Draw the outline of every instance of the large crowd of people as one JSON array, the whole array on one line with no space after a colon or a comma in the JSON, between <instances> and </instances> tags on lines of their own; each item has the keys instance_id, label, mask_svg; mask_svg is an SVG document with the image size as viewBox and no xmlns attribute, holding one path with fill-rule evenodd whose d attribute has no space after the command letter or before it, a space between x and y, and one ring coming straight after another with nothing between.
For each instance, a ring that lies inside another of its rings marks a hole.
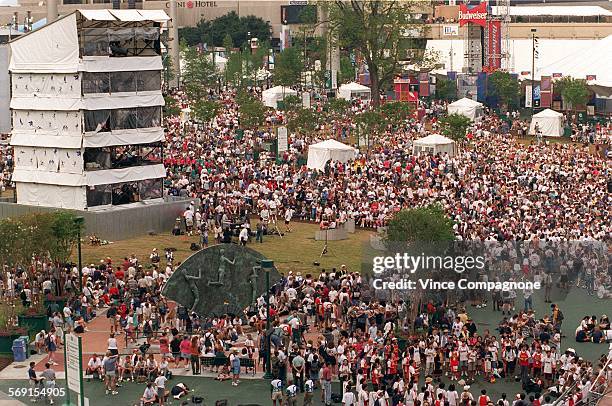
<instances>
[{"instance_id":1,"label":"large crowd of people","mask_svg":"<svg viewBox=\"0 0 612 406\"><path fill-rule=\"evenodd\" d=\"M527 240L536 239L563 240L604 239L610 237L608 189L610 177L606 157L591 152L588 144L541 143L523 144L510 135L511 128L520 129L525 124L509 116L512 126L492 113L474 126L456 156L412 154L412 142L435 129L437 116L442 109L428 109L434 125L432 130L423 122L407 121L372 138L372 147L350 163L329 162L324 171L309 170L303 165L308 145L318 140L332 136L342 139L354 126L354 114L321 125L320 129L310 134L295 133L290 136L289 149L282 157L279 166L265 150L265 144L275 137L273 129L243 132L238 136L239 114L232 94L219 94L223 109L210 126L204 128L170 120L165 164L168 169L167 191L203 200L201 218L223 219L229 223L243 221L246 215L260 216L262 211L283 213L290 208L293 218L320 223L332 219L337 222L354 219L358 227L375 228L385 225L393 213L400 209L440 203L456 223L456 236L470 240ZM275 111L269 118L270 125L288 119ZM609 134L600 140L609 143Z\"/></svg>"},{"instance_id":2,"label":"large crowd of people","mask_svg":"<svg viewBox=\"0 0 612 406\"><path fill-rule=\"evenodd\" d=\"M393 296L382 296L372 290L366 277L344 266L310 275L287 273L274 288L271 298L270 329L266 329L267 313L263 295L245 313L202 317L164 298L160 291L178 266L171 251L162 254L153 249L149 258L105 258L82 269L82 281L76 268L65 269L37 258L29 269L4 269L7 277L0 287L2 295L21 299L25 307L37 294L70 296L64 307L48 306L50 331L40 331L35 340L37 350L46 353L47 369L53 371L64 331L86 334L88 323L95 317L107 317L110 331L107 351L88 360L87 377L103 379L107 395L118 394L125 381L143 383L142 404L163 403L169 395L179 399L191 391L182 382L166 389L171 374L185 368L195 375L213 371L217 379L238 386L243 369L259 369L270 363L272 401L295 405L297 394L304 392L304 404L312 404L316 392L326 405L338 400L348 406L509 405L515 393L497 399L469 390L474 382L517 381L521 387L513 404L543 406L570 389L569 406L587 398L592 389L602 385L600 371L604 360L585 360L562 336L572 336L561 307L551 302L547 315L533 312L534 291L495 291L480 297L466 291L417 303ZM436 120L444 105L435 102L427 111L426 121L407 120L371 138L371 147L349 163L329 162L321 172L303 166L309 144L330 137L347 140L363 107L355 103L348 114L322 123L314 133L290 133L288 150L277 160L265 147L275 138L273 126L289 119L281 112L268 112L265 129L241 131L238 107L233 92L211 93L224 106L212 123L204 126L169 118L164 163L167 169L166 192L194 199L183 215L187 234L200 234L202 243L223 242L226 229L254 221L259 243L262 230L277 221L301 220L325 224L354 220L359 228L382 228L397 210L439 203L454 221L457 240L488 242L487 273L477 277L495 281L526 280L542 282L549 302L551 290L579 289L603 299L612 297L612 286L608 247L593 241L610 241L609 167L605 155L595 153L586 144L519 142L513 136L526 126L515 113L504 119L490 113L472 127L456 156L412 154L412 142L437 128ZM586 316L575 330L575 342L609 343L612 337L608 316ZM483 327L473 320L473 310L488 306L503 311L498 322ZM125 340L129 353L119 353L118 340ZM610 144L601 128L597 141ZM250 241L249 232L239 237L244 245ZM577 140L591 130L577 129ZM338 380L341 389L332 391L332 381ZM610 371L604 371L603 380L610 380ZM38 382L35 370L30 381ZM185 104L183 94L174 95ZM528 241L522 246L510 241Z\"/></svg>"}]
</instances>

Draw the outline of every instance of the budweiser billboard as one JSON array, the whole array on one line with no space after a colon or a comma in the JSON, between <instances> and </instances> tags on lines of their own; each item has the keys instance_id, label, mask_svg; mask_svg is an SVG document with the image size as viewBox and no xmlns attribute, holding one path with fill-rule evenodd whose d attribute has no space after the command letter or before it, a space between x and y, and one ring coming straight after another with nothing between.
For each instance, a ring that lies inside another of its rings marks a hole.
<instances>
[{"instance_id":1,"label":"budweiser billboard","mask_svg":"<svg viewBox=\"0 0 612 406\"><path fill-rule=\"evenodd\" d=\"M479 25L486 28L487 12L487 2L482 2L477 6L469 8L467 4L461 3L459 13L459 25L462 26L468 23L473 24Z\"/></svg>"},{"instance_id":2,"label":"budweiser billboard","mask_svg":"<svg viewBox=\"0 0 612 406\"><path fill-rule=\"evenodd\" d=\"M488 22L487 26L488 32L487 56L488 67L493 71L501 68L501 20L492 20Z\"/></svg>"}]
</instances>

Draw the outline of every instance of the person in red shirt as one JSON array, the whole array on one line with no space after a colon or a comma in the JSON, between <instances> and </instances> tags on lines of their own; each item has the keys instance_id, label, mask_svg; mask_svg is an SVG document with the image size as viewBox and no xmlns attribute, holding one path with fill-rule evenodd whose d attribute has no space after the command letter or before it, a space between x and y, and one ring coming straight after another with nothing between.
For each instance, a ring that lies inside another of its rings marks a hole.
<instances>
[{"instance_id":1,"label":"person in red shirt","mask_svg":"<svg viewBox=\"0 0 612 406\"><path fill-rule=\"evenodd\" d=\"M518 360L520 368L521 380L524 384L529 381L529 363L530 355L528 351L527 352L527 347L523 345L520 350L518 356Z\"/></svg>"},{"instance_id":2,"label":"person in red shirt","mask_svg":"<svg viewBox=\"0 0 612 406\"><path fill-rule=\"evenodd\" d=\"M123 280L125 276L125 272L123 271L121 267L117 267L117 270L115 271L115 275L117 279L122 280Z\"/></svg>"},{"instance_id":3,"label":"person in red shirt","mask_svg":"<svg viewBox=\"0 0 612 406\"><path fill-rule=\"evenodd\" d=\"M542 365L542 357L541 350L537 349L535 353L533 355L533 373L534 377L538 377L541 375Z\"/></svg>"}]
</instances>

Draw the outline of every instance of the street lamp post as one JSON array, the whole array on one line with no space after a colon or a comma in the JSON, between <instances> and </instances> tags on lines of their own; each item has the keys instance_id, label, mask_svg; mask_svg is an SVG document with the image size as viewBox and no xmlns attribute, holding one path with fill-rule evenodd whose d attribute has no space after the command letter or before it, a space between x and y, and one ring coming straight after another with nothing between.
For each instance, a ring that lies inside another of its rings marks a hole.
<instances>
[{"instance_id":1,"label":"street lamp post","mask_svg":"<svg viewBox=\"0 0 612 406\"><path fill-rule=\"evenodd\" d=\"M262 269L264 270L266 277L266 328L265 337L266 359L266 371L264 375L264 379L273 379L273 376L271 372L271 352L270 337L269 332L271 324L270 323L270 272L274 266L274 262L271 260L262 260L261 263Z\"/></svg>"},{"instance_id":2,"label":"street lamp post","mask_svg":"<svg viewBox=\"0 0 612 406\"><path fill-rule=\"evenodd\" d=\"M533 117L534 111L534 93L535 83L534 79L535 67L535 51L536 51L535 47L536 35L537 29L533 28L531 29L532 37L532 59L531 82L531 112Z\"/></svg>"},{"instance_id":3,"label":"street lamp post","mask_svg":"<svg viewBox=\"0 0 612 406\"><path fill-rule=\"evenodd\" d=\"M81 228L83 224L85 219L81 216L74 217L74 222L77 229L77 239L78 261L79 288L82 293L83 287L82 263L81 237Z\"/></svg>"}]
</instances>

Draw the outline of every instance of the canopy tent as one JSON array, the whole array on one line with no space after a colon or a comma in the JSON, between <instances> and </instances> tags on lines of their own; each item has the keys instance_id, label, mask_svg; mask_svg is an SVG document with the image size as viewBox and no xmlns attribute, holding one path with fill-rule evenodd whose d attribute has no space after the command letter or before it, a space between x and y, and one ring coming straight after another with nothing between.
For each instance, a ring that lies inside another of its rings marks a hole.
<instances>
[{"instance_id":1,"label":"canopy tent","mask_svg":"<svg viewBox=\"0 0 612 406\"><path fill-rule=\"evenodd\" d=\"M550 109L546 109L536 114L532 118L529 131L529 134L536 135L536 123L543 136L559 137L563 135L563 114L562 114Z\"/></svg>"},{"instance_id":2,"label":"canopy tent","mask_svg":"<svg viewBox=\"0 0 612 406\"><path fill-rule=\"evenodd\" d=\"M356 149L332 139L318 143L310 145L308 151L307 168L314 169L323 170L326 164L329 160L338 161L345 163L355 158L356 154Z\"/></svg>"},{"instance_id":3,"label":"canopy tent","mask_svg":"<svg viewBox=\"0 0 612 406\"><path fill-rule=\"evenodd\" d=\"M338 97L347 100L357 99L366 100L371 100L371 91L369 87L360 84L358 83L352 82L350 83L341 85L338 90Z\"/></svg>"},{"instance_id":4,"label":"canopy tent","mask_svg":"<svg viewBox=\"0 0 612 406\"><path fill-rule=\"evenodd\" d=\"M455 155L457 151L455 141L439 134L432 134L413 142L413 153L417 154L421 152L436 154L441 153L446 153L451 157Z\"/></svg>"},{"instance_id":5,"label":"canopy tent","mask_svg":"<svg viewBox=\"0 0 612 406\"><path fill-rule=\"evenodd\" d=\"M286 97L290 95L297 96L298 92L290 88L281 86L276 86L262 92L262 101L265 106L275 108L276 110L278 101L282 101Z\"/></svg>"},{"instance_id":6,"label":"canopy tent","mask_svg":"<svg viewBox=\"0 0 612 406\"><path fill-rule=\"evenodd\" d=\"M448 114L459 114L463 115L467 117L473 121L479 119L483 114L483 107L482 103L477 102L473 100L467 98L463 98L448 105Z\"/></svg>"}]
</instances>

